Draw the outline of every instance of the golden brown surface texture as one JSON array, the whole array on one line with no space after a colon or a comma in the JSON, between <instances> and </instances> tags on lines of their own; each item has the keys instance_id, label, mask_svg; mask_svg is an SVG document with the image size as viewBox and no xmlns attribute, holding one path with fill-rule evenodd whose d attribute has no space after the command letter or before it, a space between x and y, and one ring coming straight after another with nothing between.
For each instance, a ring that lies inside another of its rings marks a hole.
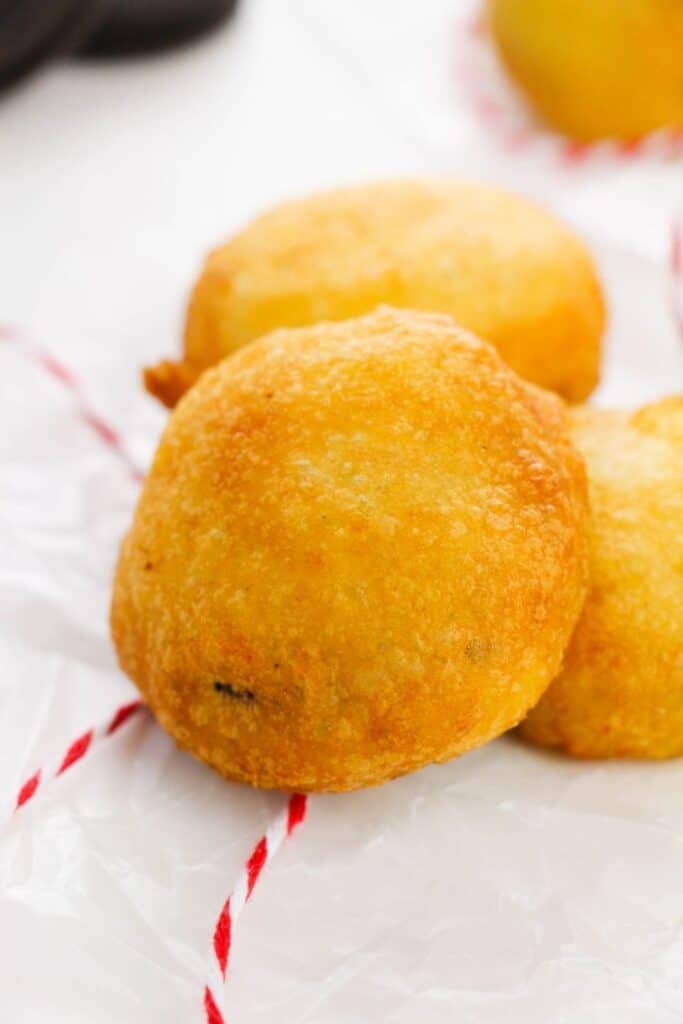
<instances>
[{"instance_id":1,"label":"golden brown surface texture","mask_svg":"<svg viewBox=\"0 0 683 1024\"><path fill-rule=\"evenodd\" d=\"M610 137L631 140L660 128L679 128L683 126L683 2L679 0L487 0L492 32L504 63L544 119L567 134L587 142Z\"/></svg>"},{"instance_id":2,"label":"golden brown surface texture","mask_svg":"<svg viewBox=\"0 0 683 1024\"><path fill-rule=\"evenodd\" d=\"M587 460L594 523L591 544L592 585L589 596L565 660L564 670L523 724L522 734L540 744L559 747L577 756L663 758L683 754L683 397L665 399L634 414L587 410L575 412L574 439Z\"/></svg>"},{"instance_id":3,"label":"golden brown surface texture","mask_svg":"<svg viewBox=\"0 0 683 1024\"><path fill-rule=\"evenodd\" d=\"M450 318L383 309L362 319L270 334L207 372L179 403L164 434L121 553L113 596L112 631L121 664L176 741L228 777L266 787L337 791L372 784L469 750L516 724L555 676L585 595L587 503L583 464L569 442L561 400L518 379L492 349L453 325Z\"/></svg>"},{"instance_id":4,"label":"golden brown surface texture","mask_svg":"<svg viewBox=\"0 0 683 1024\"><path fill-rule=\"evenodd\" d=\"M597 384L605 313L600 289L590 257L581 242L550 214L523 198L488 185L437 179L424 181L393 181L339 190L288 203L267 212L209 256L192 295L186 322L184 362L165 362L145 372L146 387L171 407L196 375L236 349L276 327L309 325L321 320L341 320L368 312L381 303L447 314L494 345L518 374L575 402L584 399Z\"/></svg>"}]
</instances>

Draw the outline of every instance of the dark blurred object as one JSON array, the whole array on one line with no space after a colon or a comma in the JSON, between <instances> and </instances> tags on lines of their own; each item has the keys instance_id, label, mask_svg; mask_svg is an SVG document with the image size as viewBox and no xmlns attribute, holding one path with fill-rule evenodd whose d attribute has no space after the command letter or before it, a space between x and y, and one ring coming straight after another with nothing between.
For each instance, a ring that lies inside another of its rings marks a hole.
<instances>
[{"instance_id":1,"label":"dark blurred object","mask_svg":"<svg viewBox=\"0 0 683 1024\"><path fill-rule=\"evenodd\" d=\"M109 57L148 52L181 44L209 31L233 13L238 0L0 0L0 89L7 88L48 61L76 54L87 57Z\"/></svg>"},{"instance_id":2,"label":"dark blurred object","mask_svg":"<svg viewBox=\"0 0 683 1024\"><path fill-rule=\"evenodd\" d=\"M78 48L86 37L91 34L102 19L102 0L4 0L0 0L0 88L6 88L47 61L68 55Z\"/></svg>"},{"instance_id":3,"label":"dark blurred object","mask_svg":"<svg viewBox=\"0 0 683 1024\"><path fill-rule=\"evenodd\" d=\"M85 56L105 57L147 52L174 46L190 40L211 30L231 14L236 6L237 0L110 0L100 5L107 10L99 26L80 48L79 53Z\"/></svg>"}]
</instances>

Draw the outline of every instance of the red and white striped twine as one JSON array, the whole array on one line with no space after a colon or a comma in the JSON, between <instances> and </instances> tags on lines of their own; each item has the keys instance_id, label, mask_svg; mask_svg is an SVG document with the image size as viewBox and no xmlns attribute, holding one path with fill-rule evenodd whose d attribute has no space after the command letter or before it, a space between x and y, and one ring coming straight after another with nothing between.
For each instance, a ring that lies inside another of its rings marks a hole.
<instances>
[{"instance_id":1,"label":"red and white striped twine","mask_svg":"<svg viewBox=\"0 0 683 1024\"><path fill-rule=\"evenodd\" d=\"M206 1024L226 1024L223 1009L225 985L232 943L233 928L265 866L271 861L285 840L304 819L307 811L307 796L293 793L283 809L256 844L241 871L234 889L224 904L215 924L209 968L209 979L205 985L203 1001ZM139 698L119 706L99 724L88 729L75 738L55 762L34 772L20 786L13 803L13 811L17 811L34 798L41 787L62 775L114 734L145 706Z\"/></svg>"},{"instance_id":2,"label":"red and white striped twine","mask_svg":"<svg viewBox=\"0 0 683 1024\"><path fill-rule=\"evenodd\" d=\"M274 856L284 841L305 817L307 808L307 796L295 793L289 798L287 806L276 818L255 846L240 875L235 889L225 902L215 926L209 972L209 980L205 986L203 1002L206 1024L226 1024L222 1007L234 923L249 898L264 867ZM70 391L80 418L103 444L121 460L136 481L140 482L144 475L130 456L120 436L101 415L95 412L85 397L75 374L48 351L33 344L21 330L12 326L0 324L0 338L20 345L35 362ZM30 801L48 780L58 778L114 734L145 705L137 698L120 706L101 723L88 729L71 742L60 758L52 764L35 771L19 788L12 809L16 811Z\"/></svg>"},{"instance_id":3,"label":"red and white striped twine","mask_svg":"<svg viewBox=\"0 0 683 1024\"><path fill-rule=\"evenodd\" d=\"M204 990L204 1007L206 1024L225 1024L224 1008L224 992L232 944L233 928L246 903L250 898L255 885L267 863L273 858L285 840L304 819L307 811L307 797L302 794L293 794L289 799L287 805L275 819L255 846L241 871L234 889L226 901L216 922L213 937L210 975Z\"/></svg>"},{"instance_id":4,"label":"red and white striped twine","mask_svg":"<svg viewBox=\"0 0 683 1024\"><path fill-rule=\"evenodd\" d=\"M116 733L124 723L142 709L142 700L136 699L121 705L98 725L86 730L70 743L58 760L44 768L40 768L24 781L17 793L13 809L18 810L34 797L41 786L51 779L59 777L104 741Z\"/></svg>"},{"instance_id":5,"label":"red and white striped twine","mask_svg":"<svg viewBox=\"0 0 683 1024\"><path fill-rule=\"evenodd\" d=\"M241 871L234 889L224 904L215 924L209 968L209 978L204 989L203 1003L206 1024L226 1024L223 1008L225 985L232 943L233 928L265 866L271 861L285 840L304 819L307 811L307 796L293 793L283 809L256 844ZM86 730L73 740L55 762L32 773L19 788L13 803L13 812L17 811L30 801L47 782L61 776L114 734L145 706L139 698L119 706L99 724Z\"/></svg>"},{"instance_id":6,"label":"red and white striped twine","mask_svg":"<svg viewBox=\"0 0 683 1024\"><path fill-rule=\"evenodd\" d=\"M71 394L77 411L81 419L98 438L125 466L136 482L141 482L145 475L130 455L120 435L107 421L104 417L94 410L84 393L79 381L74 373L48 351L32 342L22 330L7 324L0 324L0 340L9 341L20 346L27 354L51 376L62 384Z\"/></svg>"},{"instance_id":7,"label":"red and white striped twine","mask_svg":"<svg viewBox=\"0 0 683 1024\"><path fill-rule=\"evenodd\" d=\"M649 158L669 158L683 155L683 128L665 129L628 141L609 139L593 143L585 143L565 137L544 128L536 123L515 92L515 88L506 78L493 47L485 14L481 12L463 26L458 23L455 74L458 84L464 91L477 118L507 151L534 150L541 154L545 152L565 167L572 168L594 160L608 159L626 162Z\"/></svg>"},{"instance_id":8,"label":"red and white striped twine","mask_svg":"<svg viewBox=\"0 0 683 1024\"><path fill-rule=\"evenodd\" d=\"M80 417L104 445L121 459L137 481L142 480L143 474L130 458L119 436L101 415L95 412L84 398L75 374L47 351L34 345L20 329L6 324L0 324L0 339L18 344L43 369L69 389L74 399ZM99 724L88 729L71 742L58 761L44 768L39 768L20 786L14 802L13 810L17 810L33 798L38 790L49 780L60 776L104 741L116 733L125 722L143 708L141 699L135 699L119 706Z\"/></svg>"}]
</instances>

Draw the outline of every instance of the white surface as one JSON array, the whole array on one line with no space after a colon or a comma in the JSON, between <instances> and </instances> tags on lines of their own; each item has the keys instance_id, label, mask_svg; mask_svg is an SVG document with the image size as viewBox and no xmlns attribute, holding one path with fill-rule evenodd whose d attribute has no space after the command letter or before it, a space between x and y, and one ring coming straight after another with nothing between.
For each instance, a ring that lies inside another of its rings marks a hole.
<instances>
[{"instance_id":1,"label":"white surface","mask_svg":"<svg viewBox=\"0 0 683 1024\"><path fill-rule=\"evenodd\" d=\"M371 3L362 17L341 0L251 1L231 28L184 53L138 64L55 68L0 104L0 320L16 323L79 372L89 398L118 428L142 464L151 451L165 414L139 390L139 365L175 348L186 291L204 250L261 207L284 195L371 176L465 169L540 192L588 231L609 293L613 318L601 401L632 403L681 386L681 356L667 302L666 247L680 169L670 166L555 177L523 160L510 168L454 98L453 138L445 134L434 82L420 71L442 33L444 5ZM540 755L507 738L447 766L428 770L375 791L312 800L308 820L259 884L236 932L227 1005L230 1022L466 1022L490 1024L667 1024L683 1017L682 764L592 766ZM36 797L0 833L0 1018L23 1023L180 1024L199 1019L213 924L239 866L282 798L228 785L183 755L144 717ZM28 775L132 692L113 664L106 623L110 571L137 492L125 470L77 417L71 396L14 346L2 341L0 351L0 797L8 802ZM398 79L419 104L394 103ZM428 10L422 46L413 15ZM434 129L424 133L421 115L432 103Z\"/></svg>"}]
</instances>

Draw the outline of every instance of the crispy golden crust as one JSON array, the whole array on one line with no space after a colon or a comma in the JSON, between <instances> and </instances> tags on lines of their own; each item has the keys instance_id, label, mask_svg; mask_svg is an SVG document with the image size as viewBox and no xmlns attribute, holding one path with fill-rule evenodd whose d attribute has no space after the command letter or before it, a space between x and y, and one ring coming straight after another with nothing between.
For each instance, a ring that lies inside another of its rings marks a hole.
<instances>
[{"instance_id":1,"label":"crispy golden crust","mask_svg":"<svg viewBox=\"0 0 683 1024\"><path fill-rule=\"evenodd\" d=\"M613 137L631 140L658 129L683 127L683 2L677 0L494 0L488 0L489 22L502 60L542 117L551 125L578 139L589 141Z\"/></svg>"},{"instance_id":2,"label":"crispy golden crust","mask_svg":"<svg viewBox=\"0 0 683 1024\"><path fill-rule=\"evenodd\" d=\"M152 367L145 368L143 377L146 390L169 408L173 408L198 377L200 373L187 363L165 360Z\"/></svg>"},{"instance_id":3,"label":"crispy golden crust","mask_svg":"<svg viewBox=\"0 0 683 1024\"><path fill-rule=\"evenodd\" d=\"M311 324L324 319L341 320L368 312L382 303L450 314L460 324L492 342L511 366L524 377L578 402L597 385L605 314L600 288L588 253L576 237L548 213L523 198L487 185L445 180L387 182L321 194L270 210L209 256L191 298L185 332L185 364L198 373L246 343L275 328Z\"/></svg>"},{"instance_id":4,"label":"crispy golden crust","mask_svg":"<svg viewBox=\"0 0 683 1024\"><path fill-rule=\"evenodd\" d=\"M340 791L377 783L433 761L446 761L517 724L556 673L585 594L587 500L582 462L568 441L561 401L517 379L492 350L442 317L385 309L360 319L272 333L208 371L177 406L161 442L120 557L113 598L112 631L121 664L177 742L229 778L260 786Z\"/></svg>"},{"instance_id":5,"label":"crispy golden crust","mask_svg":"<svg viewBox=\"0 0 683 1024\"><path fill-rule=\"evenodd\" d=\"M574 438L587 461L593 518L591 549L592 587L566 657L564 670L520 727L524 736L541 745L559 747L579 757L615 757L664 758L683 754L683 397L675 397L650 405L633 414L584 409L575 413Z\"/></svg>"}]
</instances>

